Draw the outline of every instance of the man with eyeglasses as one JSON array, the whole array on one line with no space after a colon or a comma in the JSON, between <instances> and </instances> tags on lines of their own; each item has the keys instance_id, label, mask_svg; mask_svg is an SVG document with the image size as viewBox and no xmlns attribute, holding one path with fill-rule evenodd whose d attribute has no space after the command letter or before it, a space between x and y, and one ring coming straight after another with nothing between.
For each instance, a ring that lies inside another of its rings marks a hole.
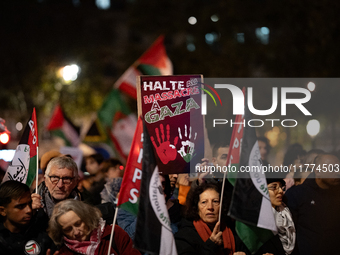
<instances>
[{"instance_id":1,"label":"man with eyeglasses","mask_svg":"<svg viewBox=\"0 0 340 255\"><path fill-rule=\"evenodd\" d=\"M76 188L79 180L78 174L78 170L77 166L75 162L72 158L64 156L54 158L48 163L44 178L44 182L39 185L37 194L33 193L32 196L33 203L32 204L32 209L36 209L43 208L43 209L50 219L55 204L61 201L66 199L70 199L81 200L80 195Z\"/></svg>"}]
</instances>

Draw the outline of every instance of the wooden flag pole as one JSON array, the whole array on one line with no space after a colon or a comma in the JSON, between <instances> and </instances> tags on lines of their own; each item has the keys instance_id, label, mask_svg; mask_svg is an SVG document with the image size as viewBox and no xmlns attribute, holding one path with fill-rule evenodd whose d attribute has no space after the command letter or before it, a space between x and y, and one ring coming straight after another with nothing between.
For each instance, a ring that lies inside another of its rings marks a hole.
<instances>
[{"instance_id":1,"label":"wooden flag pole","mask_svg":"<svg viewBox=\"0 0 340 255\"><path fill-rule=\"evenodd\" d=\"M223 204L223 200L224 190L226 175L226 171L224 171L224 174L222 184L221 196L220 201L219 216L219 217L218 221L221 222L221 216Z\"/></svg>"},{"instance_id":2,"label":"wooden flag pole","mask_svg":"<svg viewBox=\"0 0 340 255\"><path fill-rule=\"evenodd\" d=\"M114 218L112 225L112 227L110 239L108 251L108 254L106 255L108 255L112 254L110 252L112 244L114 232L115 225L118 212L118 197L115 202L116 206Z\"/></svg>"},{"instance_id":3,"label":"wooden flag pole","mask_svg":"<svg viewBox=\"0 0 340 255\"><path fill-rule=\"evenodd\" d=\"M35 190L37 195L38 193L38 185L39 175L38 177L39 173L39 164L38 160L39 162L38 157L38 147L37 145L36 152L36 188Z\"/></svg>"}]
</instances>

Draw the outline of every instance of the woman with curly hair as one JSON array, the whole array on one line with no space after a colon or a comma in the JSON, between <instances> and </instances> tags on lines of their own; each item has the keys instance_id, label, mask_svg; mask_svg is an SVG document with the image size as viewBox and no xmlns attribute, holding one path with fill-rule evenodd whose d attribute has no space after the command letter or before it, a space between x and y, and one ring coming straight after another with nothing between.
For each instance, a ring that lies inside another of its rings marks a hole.
<instances>
[{"instance_id":1,"label":"woman with curly hair","mask_svg":"<svg viewBox=\"0 0 340 255\"><path fill-rule=\"evenodd\" d=\"M202 184L193 190L188 196L186 202L186 219L182 220L179 231L175 236L177 249L179 255L190 254L198 254L202 255L207 254L226 254L230 255L237 254L246 254L242 252L235 252L235 239L231 230L223 220L219 223L220 196L221 190L219 186L215 184L208 183L206 184ZM223 207L228 206L227 202Z\"/></svg>"}]
</instances>

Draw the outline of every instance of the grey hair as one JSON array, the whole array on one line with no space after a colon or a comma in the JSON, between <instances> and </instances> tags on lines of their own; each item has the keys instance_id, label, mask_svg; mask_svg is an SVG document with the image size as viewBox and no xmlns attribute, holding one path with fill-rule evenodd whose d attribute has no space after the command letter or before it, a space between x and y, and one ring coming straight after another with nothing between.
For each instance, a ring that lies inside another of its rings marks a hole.
<instances>
[{"instance_id":1,"label":"grey hair","mask_svg":"<svg viewBox=\"0 0 340 255\"><path fill-rule=\"evenodd\" d=\"M76 179L80 178L79 177L78 172L78 168L75 162L72 158L65 156L59 156L61 157L56 157L52 159L51 160L48 164L45 173L45 177L47 177L48 176L50 172L52 167L57 166L58 169L65 168L66 168L73 171L73 174Z\"/></svg>"},{"instance_id":2,"label":"grey hair","mask_svg":"<svg viewBox=\"0 0 340 255\"><path fill-rule=\"evenodd\" d=\"M102 215L99 209L95 207L85 203L81 201L71 199L67 199L60 202L55 205L52 215L49 221L49 226L47 231L49 235L56 245L60 245L63 243L63 239L64 235L62 230L62 226L58 222L59 217L68 212L73 211L84 223L88 228L89 231L88 234L98 227Z\"/></svg>"}]
</instances>

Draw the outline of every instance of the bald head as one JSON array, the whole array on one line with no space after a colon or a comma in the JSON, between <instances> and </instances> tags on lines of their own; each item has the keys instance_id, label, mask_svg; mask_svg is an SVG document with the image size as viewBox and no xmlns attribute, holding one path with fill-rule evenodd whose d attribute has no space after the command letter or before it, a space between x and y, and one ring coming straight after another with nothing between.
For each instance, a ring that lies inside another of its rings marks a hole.
<instances>
[{"instance_id":1,"label":"bald head","mask_svg":"<svg viewBox=\"0 0 340 255\"><path fill-rule=\"evenodd\" d=\"M314 163L315 163L315 167L314 169L316 178L316 182L319 187L324 189L328 189L336 187L340 187L340 162L339 158L331 154L321 154L316 157Z\"/></svg>"}]
</instances>

